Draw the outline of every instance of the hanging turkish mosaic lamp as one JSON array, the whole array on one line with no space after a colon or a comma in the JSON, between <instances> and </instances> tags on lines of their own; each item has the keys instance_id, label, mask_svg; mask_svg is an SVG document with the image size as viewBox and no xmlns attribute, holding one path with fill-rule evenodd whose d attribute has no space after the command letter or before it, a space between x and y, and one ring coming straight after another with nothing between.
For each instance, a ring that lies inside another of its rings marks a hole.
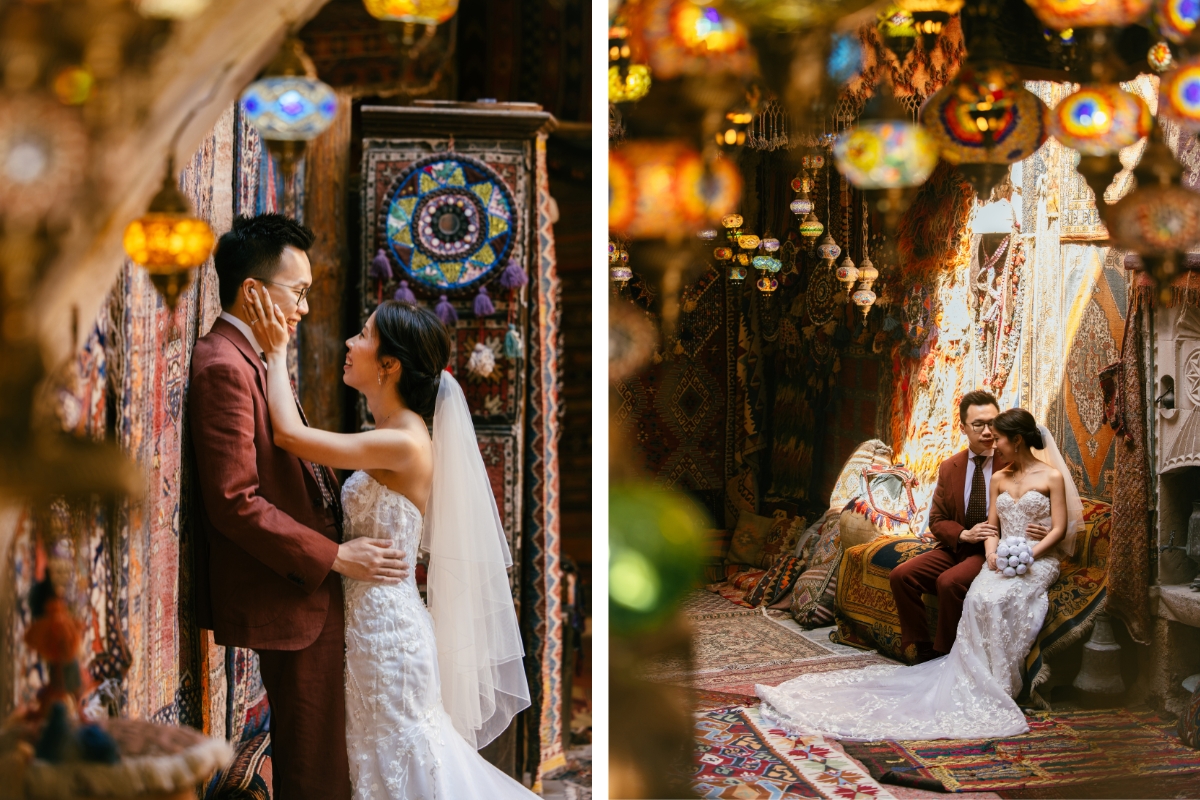
<instances>
[{"instance_id":1,"label":"hanging turkish mosaic lamp","mask_svg":"<svg viewBox=\"0 0 1200 800\"><path fill-rule=\"evenodd\" d=\"M859 276L858 270L848 253L835 270L835 277L844 287L848 295Z\"/></svg>"},{"instance_id":2,"label":"hanging turkish mosaic lamp","mask_svg":"<svg viewBox=\"0 0 1200 800\"><path fill-rule=\"evenodd\" d=\"M1112 206L1105 221L1111 240L1115 246L1138 253L1160 288L1166 288L1182 260L1182 254L1200 242L1200 194L1181 186L1182 169L1163 141L1160 130L1156 125L1140 162L1134 171L1138 187Z\"/></svg>"},{"instance_id":3,"label":"hanging turkish mosaic lamp","mask_svg":"<svg viewBox=\"0 0 1200 800\"><path fill-rule=\"evenodd\" d=\"M760 276L756 284L760 291L768 296L778 289L778 280L774 277L782 269L782 262L778 258L768 255L759 255L752 258L752 266L759 271Z\"/></svg>"},{"instance_id":4,"label":"hanging turkish mosaic lamp","mask_svg":"<svg viewBox=\"0 0 1200 800\"><path fill-rule=\"evenodd\" d=\"M874 283L878 278L879 272L865 253L858 266L858 278L863 289L871 289Z\"/></svg>"},{"instance_id":5,"label":"hanging turkish mosaic lamp","mask_svg":"<svg viewBox=\"0 0 1200 800\"><path fill-rule=\"evenodd\" d=\"M809 190L812 183L806 172L793 178L790 185L796 195L789 205L789 209L793 215L802 218L814 210L815 206L810 197Z\"/></svg>"},{"instance_id":6,"label":"hanging turkish mosaic lamp","mask_svg":"<svg viewBox=\"0 0 1200 800\"><path fill-rule=\"evenodd\" d=\"M824 226L816 217L814 213L810 211L799 224L799 232L801 236L808 240L810 244L820 237L825 230Z\"/></svg>"},{"instance_id":7,"label":"hanging turkish mosaic lamp","mask_svg":"<svg viewBox=\"0 0 1200 800\"><path fill-rule=\"evenodd\" d=\"M147 270L153 284L171 310L175 309L180 296L190 283L192 271L205 263L211 254L215 243L213 231L205 221L195 217L190 204L177 187L173 160L168 162L167 174L159 191L152 200L146 214L130 223L124 232L123 241L124 248L130 259Z\"/></svg>"},{"instance_id":8,"label":"hanging turkish mosaic lamp","mask_svg":"<svg viewBox=\"0 0 1200 800\"><path fill-rule=\"evenodd\" d=\"M411 25L437 26L450 20L458 10L458 0L363 0L364 6L370 15L380 20L398 22Z\"/></svg>"},{"instance_id":9,"label":"hanging turkish mosaic lamp","mask_svg":"<svg viewBox=\"0 0 1200 800\"><path fill-rule=\"evenodd\" d=\"M892 4L880 11L877 16L876 25L886 47L902 62L915 45L918 32L913 15L898 5Z\"/></svg>"},{"instance_id":10,"label":"hanging turkish mosaic lamp","mask_svg":"<svg viewBox=\"0 0 1200 800\"><path fill-rule=\"evenodd\" d=\"M1191 36L1200 20L1200 0L1153 0L1151 16L1155 26L1160 34L1171 42L1182 44Z\"/></svg>"},{"instance_id":11,"label":"hanging turkish mosaic lamp","mask_svg":"<svg viewBox=\"0 0 1200 800\"><path fill-rule=\"evenodd\" d=\"M816 248L816 250L819 256L830 265L834 263L841 252L841 249L831 235L827 231Z\"/></svg>"},{"instance_id":12,"label":"hanging turkish mosaic lamp","mask_svg":"<svg viewBox=\"0 0 1200 800\"><path fill-rule=\"evenodd\" d=\"M1174 57L1168 44L1164 41L1159 41L1152 45L1147 54L1147 62L1152 69L1156 72L1161 73L1165 72L1173 66L1174 62Z\"/></svg>"},{"instance_id":13,"label":"hanging turkish mosaic lamp","mask_svg":"<svg viewBox=\"0 0 1200 800\"><path fill-rule=\"evenodd\" d=\"M286 185L290 185L296 166L303 155L307 143L327 129L336 117L338 103L335 92L330 86L318 80L315 67L298 38L289 35L274 59L267 65L261 76L244 90L240 99L241 109L265 141L269 150L278 160Z\"/></svg>"},{"instance_id":14,"label":"hanging turkish mosaic lamp","mask_svg":"<svg viewBox=\"0 0 1200 800\"><path fill-rule=\"evenodd\" d=\"M756 281L757 288L766 296L772 295L778 288L779 284L778 280L769 274L765 273Z\"/></svg>"},{"instance_id":15,"label":"hanging turkish mosaic lamp","mask_svg":"<svg viewBox=\"0 0 1200 800\"><path fill-rule=\"evenodd\" d=\"M1060 143L1079 153L1078 171L1092 190L1096 199L1096 207L1101 216L1106 215L1109 207L1103 200L1105 191L1121 168L1117 153L1149 134L1152 122L1149 109L1141 98L1123 90L1116 84L1083 84L1078 91L1062 100L1051 112L1050 132Z\"/></svg>"},{"instance_id":16,"label":"hanging turkish mosaic lamp","mask_svg":"<svg viewBox=\"0 0 1200 800\"><path fill-rule=\"evenodd\" d=\"M1122 27L1133 24L1145 16L1150 9L1151 0L1025 0L1043 24L1057 32L1068 29L1106 27Z\"/></svg>"},{"instance_id":17,"label":"hanging turkish mosaic lamp","mask_svg":"<svg viewBox=\"0 0 1200 800\"><path fill-rule=\"evenodd\" d=\"M862 313L864 321L868 316L871 308L877 299L876 295L870 288L861 288L852 293L851 299L854 304L859 308Z\"/></svg>"},{"instance_id":18,"label":"hanging turkish mosaic lamp","mask_svg":"<svg viewBox=\"0 0 1200 800\"><path fill-rule=\"evenodd\" d=\"M609 42L608 94L610 103L636 102L646 96L652 84L650 68L646 65L632 63L631 58L632 52L629 43L629 28L620 17L609 29Z\"/></svg>"},{"instance_id":19,"label":"hanging turkish mosaic lamp","mask_svg":"<svg viewBox=\"0 0 1200 800\"><path fill-rule=\"evenodd\" d=\"M207 9L212 0L138 0L135 5L137 11L141 16L154 19L185 20L193 19Z\"/></svg>"},{"instance_id":20,"label":"hanging turkish mosaic lamp","mask_svg":"<svg viewBox=\"0 0 1200 800\"><path fill-rule=\"evenodd\" d=\"M1162 77L1159 90L1160 103L1159 112L1189 132L1200 132L1200 55L1179 62L1177 66Z\"/></svg>"},{"instance_id":21,"label":"hanging turkish mosaic lamp","mask_svg":"<svg viewBox=\"0 0 1200 800\"><path fill-rule=\"evenodd\" d=\"M833 151L836 168L854 187L867 191L876 190L875 204L889 228L893 228L898 217L911 200L911 190L925 182L937 164L938 150L934 140L923 127L910 121L893 96L889 84L882 84L869 104L858 125L843 132L834 140Z\"/></svg>"},{"instance_id":22,"label":"hanging turkish mosaic lamp","mask_svg":"<svg viewBox=\"0 0 1200 800\"><path fill-rule=\"evenodd\" d=\"M629 266L629 254L622 243L609 240L610 281L618 290L623 289L632 278L632 272Z\"/></svg>"},{"instance_id":23,"label":"hanging turkish mosaic lamp","mask_svg":"<svg viewBox=\"0 0 1200 800\"><path fill-rule=\"evenodd\" d=\"M897 6L912 15L914 26L927 52L934 46L946 23L961 10L964 4L964 0L896 0Z\"/></svg>"}]
</instances>

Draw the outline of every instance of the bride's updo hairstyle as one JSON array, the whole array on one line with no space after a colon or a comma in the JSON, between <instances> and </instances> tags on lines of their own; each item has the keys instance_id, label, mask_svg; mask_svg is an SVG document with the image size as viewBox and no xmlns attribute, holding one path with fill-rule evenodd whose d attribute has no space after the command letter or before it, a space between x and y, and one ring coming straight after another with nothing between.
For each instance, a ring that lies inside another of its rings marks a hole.
<instances>
[{"instance_id":1,"label":"bride's updo hairstyle","mask_svg":"<svg viewBox=\"0 0 1200 800\"><path fill-rule=\"evenodd\" d=\"M1021 408L1014 408L996 415L993 430L1002 434L1012 442L1019 436L1028 448L1040 450L1044 449L1045 445L1036 421L1031 413Z\"/></svg>"},{"instance_id":2,"label":"bride's updo hairstyle","mask_svg":"<svg viewBox=\"0 0 1200 800\"><path fill-rule=\"evenodd\" d=\"M440 319L428 310L402 301L388 300L378 306L375 312L375 330L378 341L377 358L381 362L386 355L395 358L402 364L398 389L401 397L408 408L429 420L433 415L442 373L449 363L451 345L448 331Z\"/></svg>"}]
</instances>

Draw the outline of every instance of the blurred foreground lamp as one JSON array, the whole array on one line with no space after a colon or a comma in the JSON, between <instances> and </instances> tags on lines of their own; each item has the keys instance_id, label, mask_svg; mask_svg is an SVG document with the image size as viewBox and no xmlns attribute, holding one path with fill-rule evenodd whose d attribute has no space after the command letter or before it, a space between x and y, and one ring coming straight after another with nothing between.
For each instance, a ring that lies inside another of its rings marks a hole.
<instances>
[{"instance_id":1,"label":"blurred foreground lamp","mask_svg":"<svg viewBox=\"0 0 1200 800\"><path fill-rule=\"evenodd\" d=\"M931 49L950 17L958 13L964 4L964 0L897 0L897 7L911 14L914 26L921 37L926 50Z\"/></svg>"},{"instance_id":2,"label":"blurred foreground lamp","mask_svg":"<svg viewBox=\"0 0 1200 800\"><path fill-rule=\"evenodd\" d=\"M173 161L170 161L162 187L153 199L146 214L130 223L125 230L123 241L125 251L132 260L146 269L154 285L170 309L174 310L180 296L191 282L191 271L205 263L213 249L215 240L213 232L206 222L194 216L188 201L177 188Z\"/></svg>"},{"instance_id":3,"label":"blurred foreground lamp","mask_svg":"<svg viewBox=\"0 0 1200 800\"><path fill-rule=\"evenodd\" d=\"M877 15L877 28L886 47L894 53L899 61L903 62L908 54L914 47L918 33L915 19L910 12L897 5L889 5Z\"/></svg>"},{"instance_id":4,"label":"blurred foreground lamp","mask_svg":"<svg viewBox=\"0 0 1200 800\"><path fill-rule=\"evenodd\" d=\"M412 25L436 26L444 23L454 16L458 8L458 0L363 0L364 6L371 16L384 21L394 21Z\"/></svg>"},{"instance_id":5,"label":"blurred foreground lamp","mask_svg":"<svg viewBox=\"0 0 1200 800\"><path fill-rule=\"evenodd\" d=\"M746 143L747 132L754 118L754 113L749 109L741 107L728 111L725 115L719 130L715 134L716 145L725 149L734 149L742 146Z\"/></svg>"},{"instance_id":6,"label":"blurred foreground lamp","mask_svg":"<svg viewBox=\"0 0 1200 800\"><path fill-rule=\"evenodd\" d=\"M727 159L718 159L708 162L687 143L678 141L632 141L609 151L609 226L614 232L632 239L671 238L699 230L711 221L730 213L740 199L742 187L741 176L736 167Z\"/></svg>"},{"instance_id":7,"label":"blurred foreground lamp","mask_svg":"<svg viewBox=\"0 0 1200 800\"><path fill-rule=\"evenodd\" d=\"M1159 41L1152 45L1148 51L1147 56L1147 62L1155 72L1162 73L1173 67L1174 59L1169 46L1165 41Z\"/></svg>"},{"instance_id":8,"label":"blurred foreground lamp","mask_svg":"<svg viewBox=\"0 0 1200 800\"><path fill-rule=\"evenodd\" d=\"M1138 253L1163 294L1164 303L1169 297L1169 284L1185 252L1200 242L1200 194L1183 187L1180 181L1182 169L1163 141L1159 127L1155 125L1142 159L1134 170L1138 187L1112 206L1106 218L1110 238L1115 246Z\"/></svg>"},{"instance_id":9,"label":"blurred foreground lamp","mask_svg":"<svg viewBox=\"0 0 1200 800\"><path fill-rule=\"evenodd\" d=\"M1190 37L1200 19L1200 3L1195 0L1154 0L1152 11L1152 19L1159 33L1168 40L1177 44L1182 44Z\"/></svg>"},{"instance_id":10,"label":"blurred foreground lamp","mask_svg":"<svg viewBox=\"0 0 1200 800\"><path fill-rule=\"evenodd\" d=\"M635 102L646 96L651 86L651 73L647 65L631 63L631 48L628 42L629 30L623 22L619 21L609 29L609 50L608 91L609 101L613 103Z\"/></svg>"},{"instance_id":11,"label":"blurred foreground lamp","mask_svg":"<svg viewBox=\"0 0 1200 800\"><path fill-rule=\"evenodd\" d=\"M337 112L337 100L333 88L317 79L315 67L298 38L289 37L258 79L247 87L240 97L241 108L266 142L268 149L277 157L288 187L308 141L312 140L331 125Z\"/></svg>"},{"instance_id":12,"label":"blurred foreground lamp","mask_svg":"<svg viewBox=\"0 0 1200 800\"><path fill-rule=\"evenodd\" d=\"M733 52L747 46L746 32L734 18L722 14L715 8L686 0L678 0L671 6L670 15L672 33L678 42L691 51L708 54L720 54Z\"/></svg>"},{"instance_id":13,"label":"blurred foreground lamp","mask_svg":"<svg viewBox=\"0 0 1200 800\"><path fill-rule=\"evenodd\" d=\"M1159 112L1164 116L1169 118L1185 130L1193 133L1200 132L1200 57L1193 57L1180 62L1176 68L1165 74L1161 80L1159 95L1160 99Z\"/></svg>"},{"instance_id":14,"label":"blurred foreground lamp","mask_svg":"<svg viewBox=\"0 0 1200 800\"><path fill-rule=\"evenodd\" d=\"M1025 0L1043 24L1059 32L1069 28L1121 27L1135 23L1150 10L1151 0Z\"/></svg>"},{"instance_id":15,"label":"blurred foreground lamp","mask_svg":"<svg viewBox=\"0 0 1200 800\"><path fill-rule=\"evenodd\" d=\"M887 225L890 229L909 202L911 189L925 183L938 161L938 149L932 136L921 126L908 121L886 85L882 87L857 126L844 131L835 141L833 149L836 166L851 184L862 190L879 190L875 206L884 216Z\"/></svg>"},{"instance_id":16,"label":"blurred foreground lamp","mask_svg":"<svg viewBox=\"0 0 1200 800\"><path fill-rule=\"evenodd\" d=\"M194 18L204 11L210 4L211 0L138 0L135 5L138 12L141 16L149 18L179 20L186 20Z\"/></svg>"},{"instance_id":17,"label":"blurred foreground lamp","mask_svg":"<svg viewBox=\"0 0 1200 800\"><path fill-rule=\"evenodd\" d=\"M1103 201L1104 193L1115 175L1122 167L1116 154L1123 148L1132 145L1150 133L1152 120L1149 109L1141 98L1123 90L1116 84L1093 84L1084 84L1078 91L1062 100L1051 112L1050 133L1062 144L1081 153L1078 170L1095 194L1097 211L1107 214L1107 207Z\"/></svg>"}]
</instances>

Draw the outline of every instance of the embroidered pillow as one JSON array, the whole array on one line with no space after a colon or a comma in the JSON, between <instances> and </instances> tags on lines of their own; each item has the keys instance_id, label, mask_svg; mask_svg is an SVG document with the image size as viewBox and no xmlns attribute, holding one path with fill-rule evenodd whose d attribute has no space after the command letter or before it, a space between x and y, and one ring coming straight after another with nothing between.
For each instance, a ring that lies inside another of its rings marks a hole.
<instances>
[{"instance_id":1,"label":"embroidered pillow","mask_svg":"<svg viewBox=\"0 0 1200 800\"><path fill-rule=\"evenodd\" d=\"M805 517L790 517L783 511L776 511L772 524L765 541L759 557L755 565L761 568L768 569L781 558L792 554L800 537L803 533L805 528Z\"/></svg>"},{"instance_id":2,"label":"embroidered pillow","mask_svg":"<svg viewBox=\"0 0 1200 800\"><path fill-rule=\"evenodd\" d=\"M842 512L840 521L841 545L843 550L869 542L882 535L914 535L919 514L913 492L917 482L913 473L902 467L869 465L861 470L859 495L847 503Z\"/></svg>"},{"instance_id":3,"label":"embroidered pillow","mask_svg":"<svg viewBox=\"0 0 1200 800\"><path fill-rule=\"evenodd\" d=\"M749 594L754 591L760 581L766 574L764 570L744 568L742 572L730 572L734 567L727 567L728 578L724 581L705 586L708 590L717 594L732 602L745 607L753 607L746 599Z\"/></svg>"},{"instance_id":4,"label":"embroidered pillow","mask_svg":"<svg viewBox=\"0 0 1200 800\"><path fill-rule=\"evenodd\" d=\"M1186 706L1180 714L1177 728L1180 739L1184 744L1193 749L1200 750L1200 685L1194 691Z\"/></svg>"},{"instance_id":5,"label":"embroidered pillow","mask_svg":"<svg viewBox=\"0 0 1200 800\"><path fill-rule=\"evenodd\" d=\"M783 599L793 588L803 569L803 563L799 558L792 556L784 556L775 562L758 582L756 588L746 596L746 602L753 607L773 605Z\"/></svg>"},{"instance_id":6,"label":"embroidered pillow","mask_svg":"<svg viewBox=\"0 0 1200 800\"><path fill-rule=\"evenodd\" d=\"M814 546L808 562L808 569L796 579L791 608L792 617L803 627L812 628L831 624L834 619L834 600L836 589L836 577L842 554L840 543L840 515L831 514L826 516L820 535Z\"/></svg>"},{"instance_id":7,"label":"embroidered pillow","mask_svg":"<svg viewBox=\"0 0 1200 800\"><path fill-rule=\"evenodd\" d=\"M863 468L873 463L890 464L893 450L880 440L872 439L861 444L844 464L831 494L829 508L841 510L851 500L860 495L861 488L861 477Z\"/></svg>"},{"instance_id":8,"label":"embroidered pillow","mask_svg":"<svg viewBox=\"0 0 1200 800\"><path fill-rule=\"evenodd\" d=\"M732 536L728 553L725 560L725 564L742 564L757 566L765 544L774 521L770 518L764 517L742 510Z\"/></svg>"}]
</instances>

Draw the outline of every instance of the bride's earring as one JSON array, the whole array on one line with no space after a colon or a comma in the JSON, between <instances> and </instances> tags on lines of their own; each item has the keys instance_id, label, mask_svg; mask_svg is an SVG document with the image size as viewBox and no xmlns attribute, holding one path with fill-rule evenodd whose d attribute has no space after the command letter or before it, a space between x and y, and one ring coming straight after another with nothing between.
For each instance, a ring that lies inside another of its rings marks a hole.
<instances>
[{"instance_id":1,"label":"bride's earring","mask_svg":"<svg viewBox=\"0 0 1200 800\"><path fill-rule=\"evenodd\" d=\"M382 373L377 373L377 381L378 385L382 386L383 380L383 378Z\"/></svg>"}]
</instances>

